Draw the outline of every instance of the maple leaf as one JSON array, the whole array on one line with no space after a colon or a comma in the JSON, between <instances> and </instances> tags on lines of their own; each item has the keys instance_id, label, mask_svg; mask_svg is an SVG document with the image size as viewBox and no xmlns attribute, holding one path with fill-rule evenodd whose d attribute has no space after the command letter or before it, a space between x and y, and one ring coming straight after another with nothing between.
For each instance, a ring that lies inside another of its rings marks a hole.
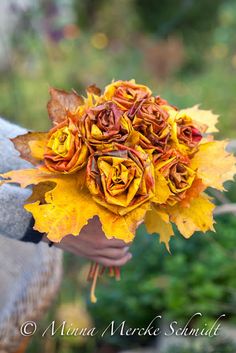
<instances>
[{"instance_id":1,"label":"maple leaf","mask_svg":"<svg viewBox=\"0 0 236 353\"><path fill-rule=\"evenodd\" d=\"M9 172L0 176L3 178L9 178L9 180L5 180L5 182L12 183L19 183L22 187L26 187L30 185L36 185L43 182L47 182L54 183L54 187L44 188L40 188L34 189L35 194L31 195L30 202L38 196L38 200L44 198L45 202L43 204L39 201L25 205L25 209L32 213L35 219L35 229L43 233L47 233L49 239L56 242L61 240L65 235L70 234L78 235L81 229L87 222L91 218L96 214L96 207L91 207L94 203L87 191L83 189L84 181L83 173L72 175L63 175L63 176L51 173L45 173L35 169L31 169L27 170L21 170Z\"/></svg>"},{"instance_id":2,"label":"maple leaf","mask_svg":"<svg viewBox=\"0 0 236 353\"><path fill-rule=\"evenodd\" d=\"M35 169L28 169L24 170L18 170L12 171L2 174L0 174L0 177L4 180L0 181L0 185L6 183L15 183L20 184L21 187L24 188L30 185L36 185L40 183L41 182L56 182L57 184L57 181L60 177L60 175L58 174L47 172L45 168L45 170ZM81 179L81 183L82 185L85 181Z\"/></svg>"},{"instance_id":3,"label":"maple leaf","mask_svg":"<svg viewBox=\"0 0 236 353\"><path fill-rule=\"evenodd\" d=\"M97 214L102 224L102 228L105 234L108 239L114 237L129 243L134 239L136 229L143 221L146 213L150 207L150 203L146 202L137 208L128 213L123 216L119 216L102 207L98 207L98 212Z\"/></svg>"},{"instance_id":4,"label":"maple leaf","mask_svg":"<svg viewBox=\"0 0 236 353\"><path fill-rule=\"evenodd\" d=\"M207 133L219 132L215 125L218 123L218 119L219 115L214 114L211 110L205 110L199 109L199 105L196 105L190 108L183 109L179 111L179 114L185 114L190 117L197 122L208 126L207 131Z\"/></svg>"},{"instance_id":5,"label":"maple leaf","mask_svg":"<svg viewBox=\"0 0 236 353\"><path fill-rule=\"evenodd\" d=\"M224 140L222 141L213 141L204 143L199 146L199 149L191 161L190 166L192 169L197 170L197 175L202 181L204 185L218 189L222 191L224 190L223 183L228 180L233 180L234 174L236 174L236 165L235 167L236 160L234 156L226 151L225 149L228 143L228 142Z\"/></svg>"},{"instance_id":6,"label":"maple leaf","mask_svg":"<svg viewBox=\"0 0 236 353\"><path fill-rule=\"evenodd\" d=\"M167 211L170 216L171 221L176 224L181 234L186 238L191 237L195 231L200 231L205 232L209 230L214 230L213 224L214 224L213 216L213 212L215 205L210 202L207 195L204 194L200 196L191 200L188 208L180 207L178 204L174 206L167 208Z\"/></svg>"},{"instance_id":7,"label":"maple leaf","mask_svg":"<svg viewBox=\"0 0 236 353\"><path fill-rule=\"evenodd\" d=\"M174 234L173 229L169 219L169 215L166 212L166 211L160 208L153 206L151 210L146 213L145 219L145 223L147 230L149 234L158 233L160 236L160 244L162 241L165 245L168 251L170 252L169 243L170 238L175 235Z\"/></svg>"},{"instance_id":8,"label":"maple leaf","mask_svg":"<svg viewBox=\"0 0 236 353\"><path fill-rule=\"evenodd\" d=\"M50 119L53 121L53 124L58 124L64 121L68 114L75 115L77 112L80 106L84 104L84 100L83 97L79 96L76 91L72 90L71 92L65 92L67 91L51 88L50 87L49 93L50 91L51 98L47 105L47 107Z\"/></svg>"},{"instance_id":9,"label":"maple leaf","mask_svg":"<svg viewBox=\"0 0 236 353\"><path fill-rule=\"evenodd\" d=\"M35 220L35 224L34 228L40 232L45 233L51 241L58 242L66 235L71 234L75 236L79 235L81 229L89 222L87 221L98 214L96 205L93 201L86 189L76 189L77 185L77 181L76 178L72 176L68 178L60 178L55 188L45 193L45 199L46 203L41 205L39 201L25 205L25 209L30 212L31 212Z\"/></svg>"},{"instance_id":10,"label":"maple leaf","mask_svg":"<svg viewBox=\"0 0 236 353\"><path fill-rule=\"evenodd\" d=\"M23 135L20 135L10 140L14 143L15 148L20 152L20 157L34 165L38 165L41 160L43 160L44 152L46 147L48 135L48 133L44 132L29 132Z\"/></svg>"},{"instance_id":11,"label":"maple leaf","mask_svg":"<svg viewBox=\"0 0 236 353\"><path fill-rule=\"evenodd\" d=\"M101 222L103 230L107 238L114 237L128 242L132 241L135 235L135 230L142 221L149 206L149 202L123 216L117 215L102 207L94 201L85 185L85 179L84 170L75 174L63 175L48 173L38 169L30 169L26 170L21 170L13 171L0 175L4 180L0 183L19 183L23 188L34 184L33 193L28 200L29 203L25 205L25 209L33 214L35 221L34 229L46 234L51 241L58 242L65 236L69 234L77 236L83 227L87 224L89 219L98 216ZM42 183L46 184L42 188Z\"/></svg>"}]
</instances>

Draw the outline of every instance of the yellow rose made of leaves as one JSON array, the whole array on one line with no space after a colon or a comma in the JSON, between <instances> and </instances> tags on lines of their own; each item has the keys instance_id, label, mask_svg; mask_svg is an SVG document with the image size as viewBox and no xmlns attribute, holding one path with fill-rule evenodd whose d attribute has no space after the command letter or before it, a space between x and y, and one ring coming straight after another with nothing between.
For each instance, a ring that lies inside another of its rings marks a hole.
<instances>
[{"instance_id":1,"label":"yellow rose made of leaves","mask_svg":"<svg viewBox=\"0 0 236 353\"><path fill-rule=\"evenodd\" d=\"M117 149L94 153L89 159L87 170L87 186L95 201L102 206L107 208L112 212L121 215L125 215L149 200L154 196L155 179L153 166L147 154L140 148L136 150L121 145L117 145Z\"/></svg>"}]
</instances>

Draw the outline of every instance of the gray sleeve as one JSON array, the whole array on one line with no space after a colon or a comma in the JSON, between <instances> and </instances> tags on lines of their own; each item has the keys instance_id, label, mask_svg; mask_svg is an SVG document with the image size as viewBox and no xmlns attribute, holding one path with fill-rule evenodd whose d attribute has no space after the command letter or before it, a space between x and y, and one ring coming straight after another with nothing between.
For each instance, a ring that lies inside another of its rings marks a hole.
<instances>
[{"instance_id":1,"label":"gray sleeve","mask_svg":"<svg viewBox=\"0 0 236 353\"><path fill-rule=\"evenodd\" d=\"M23 205L25 200L30 194L30 189L23 189L14 185L6 184L0 187L0 235L17 239L21 239L23 237L31 218L30 214L24 210ZM23 129L0 118L0 174L15 169L21 169L32 168L31 164L21 159L18 153L9 139L17 136L18 135L26 133L26 130Z\"/></svg>"}]
</instances>

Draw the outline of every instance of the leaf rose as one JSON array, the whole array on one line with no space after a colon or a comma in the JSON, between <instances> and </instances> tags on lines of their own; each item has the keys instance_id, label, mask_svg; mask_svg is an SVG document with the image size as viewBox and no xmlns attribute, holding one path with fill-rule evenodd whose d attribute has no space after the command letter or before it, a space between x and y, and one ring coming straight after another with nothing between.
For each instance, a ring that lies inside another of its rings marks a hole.
<instances>
[{"instance_id":1,"label":"leaf rose","mask_svg":"<svg viewBox=\"0 0 236 353\"><path fill-rule=\"evenodd\" d=\"M93 197L96 202L107 208L114 213L121 215L125 215L126 214L150 199L153 195L154 191L154 171L153 166L148 156L139 146L137 150L135 150L118 144L116 150L99 151L90 156L87 167L87 186Z\"/></svg>"},{"instance_id":2,"label":"leaf rose","mask_svg":"<svg viewBox=\"0 0 236 353\"><path fill-rule=\"evenodd\" d=\"M144 149L153 148L158 152L164 152L168 139L170 135L170 129L168 121L169 113L163 110L161 106L156 103L154 99L148 98L137 102L129 111L128 114L129 117L132 121L132 125L135 130L141 132L140 144Z\"/></svg>"},{"instance_id":3,"label":"leaf rose","mask_svg":"<svg viewBox=\"0 0 236 353\"><path fill-rule=\"evenodd\" d=\"M176 152L169 151L163 159L166 159L156 165L155 170L159 172L164 176L168 183L169 188L172 194L168 200L168 203L173 205L178 201L182 200L184 198L186 190L187 190L191 187L194 180L196 176L196 172L189 167L189 161L188 157L184 157Z\"/></svg>"},{"instance_id":4,"label":"leaf rose","mask_svg":"<svg viewBox=\"0 0 236 353\"><path fill-rule=\"evenodd\" d=\"M82 139L76 122L71 118L67 118L66 120L53 128L49 133L49 138L47 144L46 151L44 155L45 164L47 168L51 171L58 172L71 173L83 168L87 161L89 152L87 147L84 143Z\"/></svg>"},{"instance_id":5,"label":"leaf rose","mask_svg":"<svg viewBox=\"0 0 236 353\"><path fill-rule=\"evenodd\" d=\"M180 117L176 120L177 128L177 136L180 142L191 148L195 147L202 139L202 135L200 130L196 123L189 117L185 115L185 116Z\"/></svg>"},{"instance_id":6,"label":"leaf rose","mask_svg":"<svg viewBox=\"0 0 236 353\"><path fill-rule=\"evenodd\" d=\"M123 116L123 112L112 102L107 102L97 106L88 110L81 120L81 132L88 144L92 149L97 150L106 149L110 147L112 143L124 143L128 137L132 128L131 122L127 117Z\"/></svg>"},{"instance_id":7,"label":"leaf rose","mask_svg":"<svg viewBox=\"0 0 236 353\"><path fill-rule=\"evenodd\" d=\"M171 128L171 135L170 139L172 147L176 148L182 153L186 155L192 155L196 152L205 132L207 128L207 125L197 121L193 120L191 116L187 115L184 111L177 111L170 107L167 111L168 111L170 117L169 120Z\"/></svg>"},{"instance_id":8,"label":"leaf rose","mask_svg":"<svg viewBox=\"0 0 236 353\"><path fill-rule=\"evenodd\" d=\"M107 86L105 90L104 95L105 100L111 100L116 103L119 107L121 109L124 111L128 110L132 107L135 102L141 99L151 96L152 92L151 91L147 86L136 84L134 80L130 80L132 81L118 81L114 82Z\"/></svg>"}]
</instances>

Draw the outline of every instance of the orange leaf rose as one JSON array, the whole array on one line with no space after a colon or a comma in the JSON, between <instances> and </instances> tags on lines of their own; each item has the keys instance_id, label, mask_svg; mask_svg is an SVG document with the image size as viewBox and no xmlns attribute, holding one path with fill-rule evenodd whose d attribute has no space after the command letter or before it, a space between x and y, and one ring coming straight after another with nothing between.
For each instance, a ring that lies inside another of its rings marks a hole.
<instances>
[{"instance_id":1,"label":"orange leaf rose","mask_svg":"<svg viewBox=\"0 0 236 353\"><path fill-rule=\"evenodd\" d=\"M156 165L155 170L161 173L165 177L168 183L169 188L172 194L169 198L168 201L169 204L174 204L178 201L181 201L185 196L186 191L190 188L196 176L196 172L189 167L189 158L181 155L171 150L167 152L165 157L163 157L163 161L160 162Z\"/></svg>"},{"instance_id":2,"label":"orange leaf rose","mask_svg":"<svg viewBox=\"0 0 236 353\"><path fill-rule=\"evenodd\" d=\"M192 148L198 145L199 143L202 139L202 134L197 125L197 124L194 123L192 119L187 116L183 116L176 120L177 128L177 136L180 142L184 144L188 147Z\"/></svg>"},{"instance_id":3,"label":"orange leaf rose","mask_svg":"<svg viewBox=\"0 0 236 353\"><path fill-rule=\"evenodd\" d=\"M81 169L84 167L88 159L89 152L87 146L83 141L81 137L77 123L71 118L67 118L67 119L53 128L49 133L49 138L47 144L46 151L44 155L44 159L46 167L51 171L58 172L67 173L71 173Z\"/></svg>"},{"instance_id":4,"label":"orange leaf rose","mask_svg":"<svg viewBox=\"0 0 236 353\"><path fill-rule=\"evenodd\" d=\"M142 148L147 149L153 148L155 151L160 153L164 151L167 145L167 142L170 135L170 129L168 121L169 113L163 110L161 106L157 104L153 98L148 98L137 102L133 106L129 111L128 114L129 117L132 121L133 128L141 133L140 144Z\"/></svg>"},{"instance_id":5,"label":"orange leaf rose","mask_svg":"<svg viewBox=\"0 0 236 353\"><path fill-rule=\"evenodd\" d=\"M111 100L116 103L119 107L121 109L124 111L128 110L132 107L135 102L141 99L147 98L147 97L151 96L151 91L147 86L136 84L134 80L130 80L132 81L117 81L107 86L105 90L104 95L105 100Z\"/></svg>"},{"instance_id":6,"label":"orange leaf rose","mask_svg":"<svg viewBox=\"0 0 236 353\"><path fill-rule=\"evenodd\" d=\"M111 143L124 143L128 137L132 128L131 122L127 117L123 116L123 112L112 102L107 102L97 106L93 108L88 109L86 113L82 118L80 122L81 132L88 145L95 150L108 149L106 148L112 147Z\"/></svg>"}]
</instances>

